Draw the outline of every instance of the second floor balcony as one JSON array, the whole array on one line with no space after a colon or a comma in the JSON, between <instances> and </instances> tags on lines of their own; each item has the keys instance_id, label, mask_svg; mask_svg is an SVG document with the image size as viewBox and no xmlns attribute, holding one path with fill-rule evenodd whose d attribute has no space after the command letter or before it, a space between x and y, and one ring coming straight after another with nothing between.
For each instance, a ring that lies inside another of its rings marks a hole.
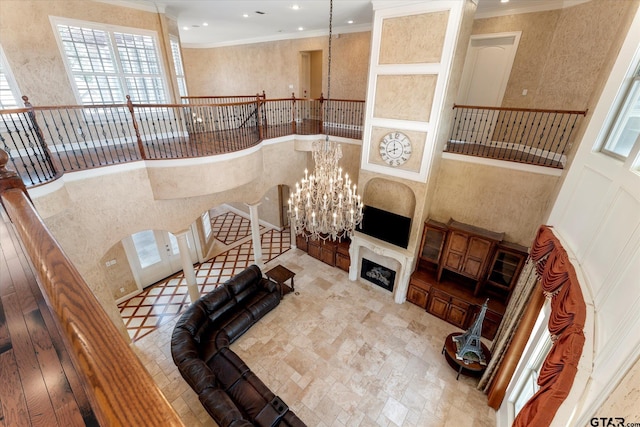
<instances>
[{"instance_id":1,"label":"second floor balcony","mask_svg":"<svg viewBox=\"0 0 640 427\"><path fill-rule=\"evenodd\" d=\"M64 173L135 161L203 157L234 152L252 147L264 140L293 135L309 135L324 134L354 139L362 139L365 104L363 100L281 98L268 100L264 93L252 96L218 97L184 97L181 104L135 104L127 97L127 103L105 105L33 106L25 96L25 108L0 111L0 147L9 154L9 167L17 171L28 187L40 185L56 179ZM576 130L587 111L547 110L461 106L456 105L451 132L444 148L445 152L562 169L566 163Z\"/></svg>"}]
</instances>

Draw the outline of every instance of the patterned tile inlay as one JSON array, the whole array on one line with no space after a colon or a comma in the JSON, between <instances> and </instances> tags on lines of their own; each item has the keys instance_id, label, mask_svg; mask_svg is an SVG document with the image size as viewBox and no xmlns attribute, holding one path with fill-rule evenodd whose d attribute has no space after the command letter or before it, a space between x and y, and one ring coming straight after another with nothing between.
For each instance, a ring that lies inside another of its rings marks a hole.
<instances>
[{"instance_id":1,"label":"patterned tile inlay","mask_svg":"<svg viewBox=\"0 0 640 427\"><path fill-rule=\"evenodd\" d=\"M228 212L211 218L213 232L216 239L228 245L237 241L251 234L251 223L249 219L231 212ZM261 231L264 227L260 226Z\"/></svg>"},{"instance_id":2,"label":"patterned tile inlay","mask_svg":"<svg viewBox=\"0 0 640 427\"><path fill-rule=\"evenodd\" d=\"M187 286L183 272L181 271L147 288L140 294L118 305L129 335L134 342L147 335L174 318L188 307L190 303ZM241 243L235 239L238 244L227 251L203 263L194 265L196 280L201 295L208 293L240 271L254 263L252 240ZM270 228L261 235L263 259L266 263L290 249L291 242L289 229L282 232ZM230 231L226 234L237 236L243 233ZM242 224L243 221L232 220L231 224ZM229 214L247 221L247 219L233 213Z\"/></svg>"}]
</instances>

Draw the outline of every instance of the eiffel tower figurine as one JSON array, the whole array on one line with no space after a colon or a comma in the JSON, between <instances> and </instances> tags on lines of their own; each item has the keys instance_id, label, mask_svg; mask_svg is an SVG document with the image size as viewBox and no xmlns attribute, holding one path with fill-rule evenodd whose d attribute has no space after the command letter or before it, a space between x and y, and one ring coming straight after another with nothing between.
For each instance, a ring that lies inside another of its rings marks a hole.
<instances>
[{"instance_id":1,"label":"eiffel tower figurine","mask_svg":"<svg viewBox=\"0 0 640 427\"><path fill-rule=\"evenodd\" d=\"M458 360L466 360L478 362L482 365L486 365L486 360L481 347L481 335L482 325L487 308L488 298L483 305L479 314L473 325L465 332L463 334L453 337L457 350L455 354Z\"/></svg>"}]
</instances>

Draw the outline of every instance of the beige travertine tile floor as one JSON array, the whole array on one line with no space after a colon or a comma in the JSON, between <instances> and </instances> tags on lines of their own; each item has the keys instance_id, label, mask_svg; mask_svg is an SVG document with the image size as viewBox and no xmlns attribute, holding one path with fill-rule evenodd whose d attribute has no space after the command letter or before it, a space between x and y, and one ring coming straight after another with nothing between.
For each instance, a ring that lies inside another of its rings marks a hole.
<instances>
[{"instance_id":1,"label":"beige travertine tile floor","mask_svg":"<svg viewBox=\"0 0 640 427\"><path fill-rule=\"evenodd\" d=\"M474 388L478 380L461 375L456 382L456 372L447 364L441 351L445 337L457 328L408 303L395 304L390 292L364 281L350 282L346 272L329 266L296 249L290 250L267 264L266 270L280 263L295 272L295 287L298 294L288 294L277 307L230 346L266 384L276 394L309 426L495 426L495 412L486 405L486 396ZM216 426L199 403L197 396L183 380L172 361L169 343L175 320L132 344L136 351L187 426Z\"/></svg>"}]
</instances>

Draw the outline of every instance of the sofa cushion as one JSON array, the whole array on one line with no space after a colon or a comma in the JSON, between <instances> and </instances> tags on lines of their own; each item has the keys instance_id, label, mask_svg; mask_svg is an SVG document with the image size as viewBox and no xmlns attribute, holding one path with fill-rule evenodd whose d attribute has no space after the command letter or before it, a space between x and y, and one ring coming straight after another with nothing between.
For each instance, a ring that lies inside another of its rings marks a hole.
<instances>
[{"instance_id":1,"label":"sofa cushion","mask_svg":"<svg viewBox=\"0 0 640 427\"><path fill-rule=\"evenodd\" d=\"M279 293L269 293L263 290L257 292L245 299L244 304L246 308L254 318L254 322L260 319L279 304L280 300Z\"/></svg>"}]
</instances>

